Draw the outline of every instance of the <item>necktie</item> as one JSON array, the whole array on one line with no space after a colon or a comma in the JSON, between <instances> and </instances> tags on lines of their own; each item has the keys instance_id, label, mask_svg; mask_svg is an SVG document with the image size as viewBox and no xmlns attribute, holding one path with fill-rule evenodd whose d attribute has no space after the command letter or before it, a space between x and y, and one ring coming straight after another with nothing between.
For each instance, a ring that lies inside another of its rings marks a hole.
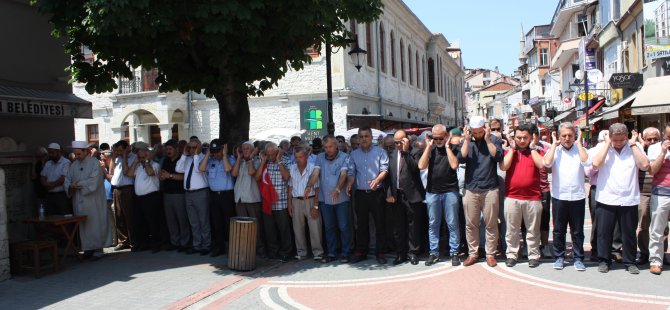
<instances>
[{"instance_id":1,"label":"necktie","mask_svg":"<svg viewBox=\"0 0 670 310\"><path fill-rule=\"evenodd\" d=\"M194 161L193 159L190 165L189 171L187 175L186 182L185 186L188 191L191 187L191 179L194 166Z\"/></svg>"}]
</instances>

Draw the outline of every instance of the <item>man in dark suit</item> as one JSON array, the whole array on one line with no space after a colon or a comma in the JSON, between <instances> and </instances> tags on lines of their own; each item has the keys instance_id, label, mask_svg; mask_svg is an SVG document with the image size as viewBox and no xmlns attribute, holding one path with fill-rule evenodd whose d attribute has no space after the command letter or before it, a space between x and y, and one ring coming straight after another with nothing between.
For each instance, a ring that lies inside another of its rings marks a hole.
<instances>
[{"instance_id":1,"label":"man in dark suit","mask_svg":"<svg viewBox=\"0 0 670 310\"><path fill-rule=\"evenodd\" d=\"M410 142L404 130L398 130L394 135L395 150L390 154L389 166L390 178L387 178L387 202L391 204L391 211L393 215L393 237L396 247L397 257L392 263L396 265L407 261L409 254L409 259L413 265L418 264L418 253L422 234L418 224L420 214L418 210L422 207L425 191L422 185L417 162L409 153Z\"/></svg>"}]
</instances>

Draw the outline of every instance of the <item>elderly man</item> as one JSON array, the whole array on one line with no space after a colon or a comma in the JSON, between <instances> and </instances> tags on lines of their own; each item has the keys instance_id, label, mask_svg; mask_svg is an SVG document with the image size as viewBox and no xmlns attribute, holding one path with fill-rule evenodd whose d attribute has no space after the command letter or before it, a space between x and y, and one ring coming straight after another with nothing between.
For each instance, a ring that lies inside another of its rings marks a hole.
<instances>
[{"instance_id":1,"label":"elderly man","mask_svg":"<svg viewBox=\"0 0 670 310\"><path fill-rule=\"evenodd\" d=\"M261 197L257 182L255 176L257 171L260 167L260 162L255 156L253 143L246 141L237 150L237 158L233 166L232 172L232 176L236 178L234 189L235 212L239 216L255 218L257 221L257 240L256 249L257 255L262 256L266 255L262 228Z\"/></svg>"},{"instance_id":2,"label":"elderly man","mask_svg":"<svg viewBox=\"0 0 670 310\"><path fill-rule=\"evenodd\" d=\"M210 214L209 201L208 180L205 172L200 171L199 167L204 157L201 151L202 146L199 140L196 138L190 141L185 148L183 154L176 165L175 172L184 174L185 203L192 234L192 242L193 248L187 250L187 254L192 254L198 251L202 257L210 253L211 239Z\"/></svg>"},{"instance_id":3,"label":"elderly man","mask_svg":"<svg viewBox=\"0 0 670 310\"><path fill-rule=\"evenodd\" d=\"M491 134L490 129L483 118L478 116L473 116L470 120L470 128L466 129L461 149L458 155L459 162L466 164L465 173L465 188L464 207L466 218L466 236L469 247L469 255L464 263L465 267L472 265L478 261L480 218L483 212L484 221L486 228L486 262L488 266L495 267L497 263L495 258L498 241L498 229L497 222L499 210L499 184L497 172L497 164L503 160L501 139Z\"/></svg>"},{"instance_id":4,"label":"elderly man","mask_svg":"<svg viewBox=\"0 0 670 310\"><path fill-rule=\"evenodd\" d=\"M176 172L176 165L182 155L178 150L178 142L174 140L169 140L164 147L166 156L162 164L161 170L159 177L162 183L161 187L163 194L166 221L170 237L170 245L167 250L177 249L180 253L188 250L191 242L191 235L185 203L183 182L184 174Z\"/></svg>"},{"instance_id":5,"label":"elderly man","mask_svg":"<svg viewBox=\"0 0 670 310\"><path fill-rule=\"evenodd\" d=\"M141 142L137 142L134 147L137 151L137 159L130 165L127 176L135 178L134 185L135 193L133 221L135 229L132 236L134 243L133 251L141 251L150 247L153 253L159 252L161 244L160 227L160 199L158 171L160 170L160 164L153 161L151 154L148 149L148 144Z\"/></svg>"},{"instance_id":6,"label":"elderly man","mask_svg":"<svg viewBox=\"0 0 670 310\"><path fill-rule=\"evenodd\" d=\"M521 226L525 224L529 257L529 267L534 268L539 266L540 252L540 231L542 211L540 181L540 171L543 167L543 152L536 149L535 144L538 140L538 134L532 130L530 125L524 124L517 127L513 138L509 140L510 149L505 151L502 168L506 173L505 182L506 186L504 215L507 226L505 239L507 247L506 259L506 266L513 267L517 263L520 244Z\"/></svg>"},{"instance_id":7,"label":"elderly man","mask_svg":"<svg viewBox=\"0 0 670 310\"><path fill-rule=\"evenodd\" d=\"M134 179L126 175L130 165L135 159L136 155L131 152L132 150L128 142L124 140L120 140L112 146L112 158L113 164L111 164L109 174L113 176L110 181L113 189L114 211L116 227L116 237L117 237L115 250L117 251L130 248L132 243L131 236L133 225L132 221L134 192Z\"/></svg>"},{"instance_id":8,"label":"elderly man","mask_svg":"<svg viewBox=\"0 0 670 310\"><path fill-rule=\"evenodd\" d=\"M352 152L360 147L359 135L357 134L353 134L350 138L349 145L350 143L350 152L349 152L351 155L351 151Z\"/></svg>"},{"instance_id":9,"label":"elderly man","mask_svg":"<svg viewBox=\"0 0 670 310\"><path fill-rule=\"evenodd\" d=\"M640 202L640 196L638 174L638 169L645 171L649 168L649 161L637 143L638 134L633 129L631 140L628 139L628 130L625 124L616 123L609 126L609 134L605 136L605 144L600 144L599 149L593 159L593 165L599 172L596 195L598 206L596 210L596 220L598 224L598 257L600 261L598 271L604 273L609 272L610 260L609 249L612 243L612 236L615 223L619 223L622 240L623 263L630 274L640 274L635 259L637 248L636 230L638 221L637 207Z\"/></svg>"},{"instance_id":10,"label":"elderly man","mask_svg":"<svg viewBox=\"0 0 670 310\"><path fill-rule=\"evenodd\" d=\"M322 263L328 263L336 259L338 256L336 252L337 244L337 237L339 232L341 246L340 263L348 263L351 252L351 237L349 221L349 198L343 189L346 185L349 157L346 152L339 150L339 141L330 135L326 135L323 140L324 144L324 152L318 155L314 168L317 172L319 179L320 188L319 193L319 209L322 215L325 228L325 233L327 248L326 256L323 257Z\"/></svg>"},{"instance_id":11,"label":"elderly man","mask_svg":"<svg viewBox=\"0 0 670 310\"><path fill-rule=\"evenodd\" d=\"M265 144L264 151L260 153L260 169L256 169L256 181L261 184L263 220L269 255L271 257L279 256L282 262L288 262L291 253L293 249L291 238L291 221L288 209L288 181L290 177L290 173L289 169L290 161L289 157L284 155L278 148L276 144L270 142Z\"/></svg>"},{"instance_id":12,"label":"elderly man","mask_svg":"<svg viewBox=\"0 0 670 310\"><path fill-rule=\"evenodd\" d=\"M392 264L397 265L406 262L408 258L413 265L418 264L418 255L422 233L419 226L422 204L424 197L425 191L420 178L419 168L416 159L409 154L410 142L404 130L399 130L392 136L396 149L390 154L389 165L389 176L386 180L388 186L386 201L390 204L387 210L391 215L392 234L395 242L396 257Z\"/></svg>"},{"instance_id":13,"label":"elderly man","mask_svg":"<svg viewBox=\"0 0 670 310\"><path fill-rule=\"evenodd\" d=\"M230 218L235 216L234 187L234 181L231 173L235 162L234 156L228 154L228 144L222 144L218 138L211 141L209 150L202 161L199 166L199 171L207 173L209 187L210 211L210 221L213 231L212 250L210 256L215 257L225 253L228 242L228 233Z\"/></svg>"},{"instance_id":14,"label":"elderly man","mask_svg":"<svg viewBox=\"0 0 670 310\"><path fill-rule=\"evenodd\" d=\"M396 151L396 147L394 143L394 136L392 135L386 135L388 136L384 137L382 146L387 153L389 157L390 157L393 152Z\"/></svg>"},{"instance_id":15,"label":"elderly man","mask_svg":"<svg viewBox=\"0 0 670 310\"><path fill-rule=\"evenodd\" d=\"M360 147L352 151L349 164L347 192L350 196L354 184L356 189L354 194L356 221L356 241L355 252L351 259L352 264L367 259L369 240L369 216L371 212L374 220L376 233L376 256L379 264L387 263L384 253L386 249L385 222L385 194L383 190L383 181L387 174L389 162L387 153L381 148L372 145L372 130L368 127L363 127L358 130L358 136L360 143Z\"/></svg>"},{"instance_id":16,"label":"elderly man","mask_svg":"<svg viewBox=\"0 0 670 310\"><path fill-rule=\"evenodd\" d=\"M668 221L668 217L670 213L670 154L667 153L670 146L670 124L666 124L664 131L665 140L661 143L656 143L650 146L648 150L648 157L651 162L649 172L653 177L650 204L650 212L651 216L648 233L649 233L649 244L648 248L650 267L650 273L658 275L662 273L665 250L662 240L667 236ZM653 141L648 142L653 143Z\"/></svg>"},{"instance_id":17,"label":"elderly man","mask_svg":"<svg viewBox=\"0 0 670 310\"><path fill-rule=\"evenodd\" d=\"M309 238L313 255L315 261L320 262L323 258L322 235L322 225L318 199L319 189L319 183L317 180L314 184L310 184L310 177L314 171L314 165L308 162L309 149L301 146L295 148L294 152L296 163L290 166L290 179L288 189L288 211L292 218L293 229L294 233L297 253L296 258L300 260L304 259L307 255L308 251L306 242L305 227L305 220L309 229Z\"/></svg>"},{"instance_id":18,"label":"elderly man","mask_svg":"<svg viewBox=\"0 0 670 310\"><path fill-rule=\"evenodd\" d=\"M638 265L642 264L643 265L649 263L649 232L651 217L650 206L650 202L652 191L652 176L650 171L650 173L640 170L639 173L640 202L638 206L638 214L639 220L638 225L637 240L640 251L639 259L637 261ZM651 145L661 142L661 133L658 128L652 127L648 127L643 132L643 133L639 138L645 154L647 154ZM650 162L657 158L649 157ZM652 153L652 155L658 155L656 154Z\"/></svg>"},{"instance_id":19,"label":"elderly man","mask_svg":"<svg viewBox=\"0 0 670 310\"><path fill-rule=\"evenodd\" d=\"M47 190L46 201L46 209L47 215L59 215L72 214L72 203L66 193L63 183L70 167L70 161L61 155L61 148L59 144L55 143L50 143L47 148L48 160L45 164L40 174L41 185Z\"/></svg>"},{"instance_id":20,"label":"elderly man","mask_svg":"<svg viewBox=\"0 0 670 310\"><path fill-rule=\"evenodd\" d=\"M430 266L440 261L439 256L440 227L444 216L449 238L449 244L452 266L457 266L461 263L457 255L461 238L458 218L459 202L459 186L457 174L458 164L458 146L451 144L452 134L447 135L446 127L440 123L432 127L432 139L426 141L426 146L416 168L422 170L427 169L427 181L425 197L428 212L429 224L428 230L429 244L429 256L424 265Z\"/></svg>"},{"instance_id":21,"label":"elderly man","mask_svg":"<svg viewBox=\"0 0 670 310\"><path fill-rule=\"evenodd\" d=\"M66 175L63 185L67 190L67 195L72 198L73 203L74 215L79 216L87 216L87 220L79 224L79 232L81 247L84 252L84 257L96 259L101 258L103 254L103 248L108 247L112 244L112 233L110 225L108 209L106 205L105 191L103 182L102 171L98 160L89 156L88 145L85 141L73 141L72 146L75 157L75 161L71 164Z\"/></svg>"},{"instance_id":22,"label":"elderly man","mask_svg":"<svg viewBox=\"0 0 670 310\"><path fill-rule=\"evenodd\" d=\"M556 137L556 133L552 133L552 145L543 158L545 168L552 168L552 177L551 189L553 212L552 216L554 228L553 237L553 247L555 259L553 268L557 270L563 269L565 264L565 235L569 223L573 248L574 268L579 271L587 270L583 262L584 256L583 246L584 238L583 230L584 226L585 201L586 195L584 187L584 167L590 166L589 155L582 145L581 140L581 133L569 122L559 124L559 138Z\"/></svg>"}]
</instances>

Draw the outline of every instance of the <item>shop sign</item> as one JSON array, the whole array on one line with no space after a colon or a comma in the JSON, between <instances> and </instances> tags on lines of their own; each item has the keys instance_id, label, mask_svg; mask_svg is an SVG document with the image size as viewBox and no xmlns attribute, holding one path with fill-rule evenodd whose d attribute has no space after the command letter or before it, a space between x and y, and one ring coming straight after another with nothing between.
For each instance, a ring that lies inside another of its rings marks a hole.
<instances>
[{"instance_id":1,"label":"shop sign","mask_svg":"<svg viewBox=\"0 0 670 310\"><path fill-rule=\"evenodd\" d=\"M642 86L643 82L643 75L638 73L614 73L609 80L609 84L614 88L632 89L636 89Z\"/></svg>"},{"instance_id":2,"label":"shop sign","mask_svg":"<svg viewBox=\"0 0 670 310\"><path fill-rule=\"evenodd\" d=\"M311 141L317 137L322 137L327 134L328 108L327 100L320 100L316 101L300 101L300 113L301 129L305 131L302 135L302 140Z\"/></svg>"},{"instance_id":3,"label":"shop sign","mask_svg":"<svg viewBox=\"0 0 670 310\"><path fill-rule=\"evenodd\" d=\"M13 100L0 99L0 115L16 115L29 116L52 117L85 117L80 115L79 114L78 108L75 104L60 103L46 102L30 100L12 99Z\"/></svg>"}]
</instances>

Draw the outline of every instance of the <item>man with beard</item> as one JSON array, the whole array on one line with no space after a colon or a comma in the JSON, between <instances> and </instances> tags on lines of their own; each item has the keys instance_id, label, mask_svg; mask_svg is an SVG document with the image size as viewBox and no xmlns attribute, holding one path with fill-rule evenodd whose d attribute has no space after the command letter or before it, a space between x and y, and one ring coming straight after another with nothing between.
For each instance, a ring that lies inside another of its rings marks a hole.
<instances>
[{"instance_id":1,"label":"man with beard","mask_svg":"<svg viewBox=\"0 0 670 310\"><path fill-rule=\"evenodd\" d=\"M67 189L67 195L72 198L74 213L75 216L87 216L87 220L79 224L79 232L81 247L84 252L84 258L100 259L103 254L103 248L110 246L112 242L112 234L108 214L109 211L106 206L105 192L100 165L98 160L89 156L88 145L85 141L73 141L72 146L75 160L70 166L62 186Z\"/></svg>"},{"instance_id":2,"label":"man with beard","mask_svg":"<svg viewBox=\"0 0 670 310\"><path fill-rule=\"evenodd\" d=\"M449 243L452 266L457 266L461 264L457 254L461 238L460 233L458 216L459 202L457 171L458 166L457 147L450 146L451 134L447 135L446 127L440 123L432 127L432 139L426 141L427 145L418 163L418 169L427 169L426 199L429 221L429 256L424 265L430 266L440 261L439 254L440 228L443 216L446 222L449 238Z\"/></svg>"},{"instance_id":3,"label":"man with beard","mask_svg":"<svg viewBox=\"0 0 670 310\"><path fill-rule=\"evenodd\" d=\"M483 213L486 230L486 262L488 266L495 267L497 263L495 258L499 235L497 222L499 210L499 184L497 170L497 164L503 160L501 139L493 135L489 127L481 116L473 116L470 120L470 129L465 132L463 143L458 157L459 161L466 164L465 175L465 188L464 207L466 218L466 236L469 246L469 256L464 263L465 267L472 265L478 261L480 218Z\"/></svg>"}]
</instances>

